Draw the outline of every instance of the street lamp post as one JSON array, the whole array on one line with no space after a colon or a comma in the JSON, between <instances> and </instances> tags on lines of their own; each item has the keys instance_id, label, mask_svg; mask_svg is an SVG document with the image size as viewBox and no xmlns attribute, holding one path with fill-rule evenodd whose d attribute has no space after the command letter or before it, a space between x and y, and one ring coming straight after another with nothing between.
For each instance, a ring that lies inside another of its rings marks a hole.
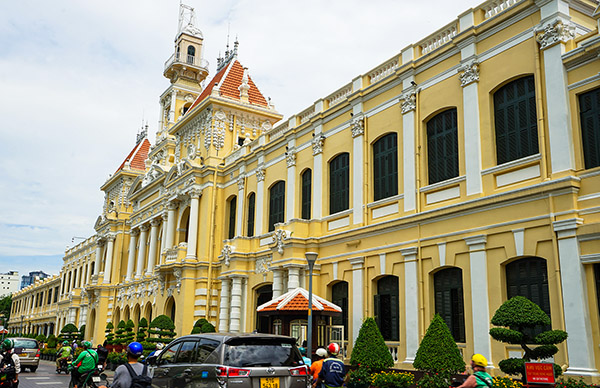
<instances>
[{"instance_id":1,"label":"street lamp post","mask_svg":"<svg viewBox=\"0 0 600 388\"><path fill-rule=\"evenodd\" d=\"M312 278L314 265L317 259L318 254L314 252L306 252L305 255L309 268L309 283L308 314L308 327L307 340L308 344L307 349L307 356L312 359L312 331L313 327L312 304Z\"/></svg>"}]
</instances>

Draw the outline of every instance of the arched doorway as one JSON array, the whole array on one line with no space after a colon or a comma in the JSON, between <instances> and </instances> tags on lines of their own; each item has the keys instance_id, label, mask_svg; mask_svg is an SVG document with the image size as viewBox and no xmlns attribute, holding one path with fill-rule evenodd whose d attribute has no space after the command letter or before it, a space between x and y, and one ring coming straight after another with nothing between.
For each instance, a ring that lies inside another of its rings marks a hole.
<instances>
[{"instance_id":1,"label":"arched doorway","mask_svg":"<svg viewBox=\"0 0 600 388\"><path fill-rule=\"evenodd\" d=\"M181 217L178 229L177 228L178 236L178 241L179 243L188 241L189 218L190 216L190 209L189 207L184 210L184 211Z\"/></svg>"},{"instance_id":2,"label":"arched doorway","mask_svg":"<svg viewBox=\"0 0 600 388\"><path fill-rule=\"evenodd\" d=\"M130 310L129 306L126 306L123 313L123 320L124 320L126 324L127 322L130 318Z\"/></svg>"},{"instance_id":3,"label":"arched doorway","mask_svg":"<svg viewBox=\"0 0 600 388\"><path fill-rule=\"evenodd\" d=\"M141 316L140 309L141 311L139 304L136 304L136 305L133 310L133 317L132 319L136 327L138 326L140 319L140 314Z\"/></svg>"},{"instance_id":4,"label":"arched doorway","mask_svg":"<svg viewBox=\"0 0 600 388\"><path fill-rule=\"evenodd\" d=\"M256 289L256 307L260 306L265 303L269 302L273 298L272 285L268 284L260 287ZM256 328L257 332L262 333L270 333L269 316L260 316L257 314Z\"/></svg>"},{"instance_id":5,"label":"arched doorway","mask_svg":"<svg viewBox=\"0 0 600 388\"><path fill-rule=\"evenodd\" d=\"M114 319L112 320L113 324L115 327L115 329L120 321L121 314L120 311L120 307L117 307L115 310L113 315Z\"/></svg>"},{"instance_id":6,"label":"arched doorway","mask_svg":"<svg viewBox=\"0 0 600 388\"><path fill-rule=\"evenodd\" d=\"M145 306L144 311L144 316L148 322L149 323L151 322L153 318L152 313L152 305L149 301Z\"/></svg>"},{"instance_id":7,"label":"arched doorway","mask_svg":"<svg viewBox=\"0 0 600 388\"><path fill-rule=\"evenodd\" d=\"M167 299L165 306L164 314L170 318L174 322L175 322L176 304L174 299L172 296Z\"/></svg>"}]
</instances>

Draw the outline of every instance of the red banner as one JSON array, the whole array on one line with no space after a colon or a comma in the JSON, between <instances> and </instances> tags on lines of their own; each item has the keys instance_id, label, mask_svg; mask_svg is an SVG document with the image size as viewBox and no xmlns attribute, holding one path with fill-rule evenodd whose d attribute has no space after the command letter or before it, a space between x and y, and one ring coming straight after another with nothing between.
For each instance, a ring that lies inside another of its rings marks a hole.
<instances>
[{"instance_id":1,"label":"red banner","mask_svg":"<svg viewBox=\"0 0 600 388\"><path fill-rule=\"evenodd\" d=\"M532 384L555 384L554 371L554 365L551 363L535 363L525 362L526 377L527 383Z\"/></svg>"}]
</instances>

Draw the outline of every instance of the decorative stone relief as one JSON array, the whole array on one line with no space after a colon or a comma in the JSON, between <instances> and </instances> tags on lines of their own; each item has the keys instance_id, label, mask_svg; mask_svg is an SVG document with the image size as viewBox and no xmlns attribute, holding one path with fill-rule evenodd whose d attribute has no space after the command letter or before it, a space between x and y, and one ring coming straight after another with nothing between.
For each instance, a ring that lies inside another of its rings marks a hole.
<instances>
[{"instance_id":1,"label":"decorative stone relief","mask_svg":"<svg viewBox=\"0 0 600 388\"><path fill-rule=\"evenodd\" d=\"M146 173L142 181L142 187L146 186L158 178L161 174L161 172L157 166L153 164Z\"/></svg>"},{"instance_id":2,"label":"decorative stone relief","mask_svg":"<svg viewBox=\"0 0 600 388\"><path fill-rule=\"evenodd\" d=\"M284 248L284 240L288 239L290 237L291 233L287 231L281 229L277 229L273 235L272 240L273 238L273 243L275 243L279 254L283 254Z\"/></svg>"},{"instance_id":3,"label":"decorative stone relief","mask_svg":"<svg viewBox=\"0 0 600 388\"><path fill-rule=\"evenodd\" d=\"M459 76L462 87L466 86L474 82L479 82L479 63L474 60L465 64L458 69L460 73Z\"/></svg>"},{"instance_id":4,"label":"decorative stone relief","mask_svg":"<svg viewBox=\"0 0 600 388\"><path fill-rule=\"evenodd\" d=\"M265 168L261 166L256 170L256 174L257 182L261 182L265 180L266 172Z\"/></svg>"},{"instance_id":5,"label":"decorative stone relief","mask_svg":"<svg viewBox=\"0 0 600 388\"><path fill-rule=\"evenodd\" d=\"M193 160L197 157L197 153L196 146L193 144L189 144L187 148L187 157L189 160Z\"/></svg>"},{"instance_id":6,"label":"decorative stone relief","mask_svg":"<svg viewBox=\"0 0 600 388\"><path fill-rule=\"evenodd\" d=\"M325 138L322 134L318 134L313 138L312 142L313 156L319 154L323 152L323 149Z\"/></svg>"},{"instance_id":7,"label":"decorative stone relief","mask_svg":"<svg viewBox=\"0 0 600 388\"><path fill-rule=\"evenodd\" d=\"M575 27L573 23L560 21L562 20L557 19L541 28L541 27L536 28L537 35L536 40L540 45L540 49L544 50L560 42L564 43L574 38L575 36Z\"/></svg>"},{"instance_id":8,"label":"decorative stone relief","mask_svg":"<svg viewBox=\"0 0 600 388\"><path fill-rule=\"evenodd\" d=\"M255 273L265 273L269 271L271 266L272 258L271 256L264 256L259 258L258 258L255 263Z\"/></svg>"},{"instance_id":9,"label":"decorative stone relief","mask_svg":"<svg viewBox=\"0 0 600 388\"><path fill-rule=\"evenodd\" d=\"M244 175L240 175L238 178L237 183L238 187L238 191L240 191L244 190L245 182L245 177Z\"/></svg>"},{"instance_id":10,"label":"decorative stone relief","mask_svg":"<svg viewBox=\"0 0 600 388\"><path fill-rule=\"evenodd\" d=\"M400 99L402 100L401 104L401 108L402 114L408 113L408 112L416 110L416 93L414 90L410 90L401 96Z\"/></svg>"},{"instance_id":11,"label":"decorative stone relief","mask_svg":"<svg viewBox=\"0 0 600 388\"><path fill-rule=\"evenodd\" d=\"M364 115L362 114L357 114L359 115L355 115L352 119L351 125L352 137L354 138L356 137L364 134Z\"/></svg>"},{"instance_id":12,"label":"decorative stone relief","mask_svg":"<svg viewBox=\"0 0 600 388\"><path fill-rule=\"evenodd\" d=\"M161 293L161 295L164 295L165 283L165 277L163 273L159 273L157 276L157 280L159 289Z\"/></svg>"},{"instance_id":13,"label":"decorative stone relief","mask_svg":"<svg viewBox=\"0 0 600 388\"><path fill-rule=\"evenodd\" d=\"M227 267L230 265L231 254L233 250L233 246L229 245L225 245L222 250L221 253L224 259L224 262Z\"/></svg>"},{"instance_id":14,"label":"decorative stone relief","mask_svg":"<svg viewBox=\"0 0 600 388\"><path fill-rule=\"evenodd\" d=\"M288 168L296 165L296 151L293 149L286 152L286 163Z\"/></svg>"},{"instance_id":15,"label":"decorative stone relief","mask_svg":"<svg viewBox=\"0 0 600 388\"><path fill-rule=\"evenodd\" d=\"M180 268L176 268L173 270L173 274L175 278L176 282L175 289L176 287L178 294L180 291L181 285L181 281L182 271Z\"/></svg>"}]
</instances>

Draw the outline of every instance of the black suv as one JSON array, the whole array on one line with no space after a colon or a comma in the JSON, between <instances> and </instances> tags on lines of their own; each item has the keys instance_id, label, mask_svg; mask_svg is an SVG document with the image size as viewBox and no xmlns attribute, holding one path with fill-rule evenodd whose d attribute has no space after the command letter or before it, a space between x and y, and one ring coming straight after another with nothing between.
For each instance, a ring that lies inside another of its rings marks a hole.
<instances>
[{"instance_id":1,"label":"black suv","mask_svg":"<svg viewBox=\"0 0 600 388\"><path fill-rule=\"evenodd\" d=\"M203 387L217 387L224 388L228 386L238 388L306 388L310 384L308 367L304 363L301 355L296 346L296 340L290 337L264 334L204 333L206 334L189 335L178 338L172 342L156 357L149 358L150 370L153 377L152 384L156 388Z\"/></svg>"}]
</instances>

